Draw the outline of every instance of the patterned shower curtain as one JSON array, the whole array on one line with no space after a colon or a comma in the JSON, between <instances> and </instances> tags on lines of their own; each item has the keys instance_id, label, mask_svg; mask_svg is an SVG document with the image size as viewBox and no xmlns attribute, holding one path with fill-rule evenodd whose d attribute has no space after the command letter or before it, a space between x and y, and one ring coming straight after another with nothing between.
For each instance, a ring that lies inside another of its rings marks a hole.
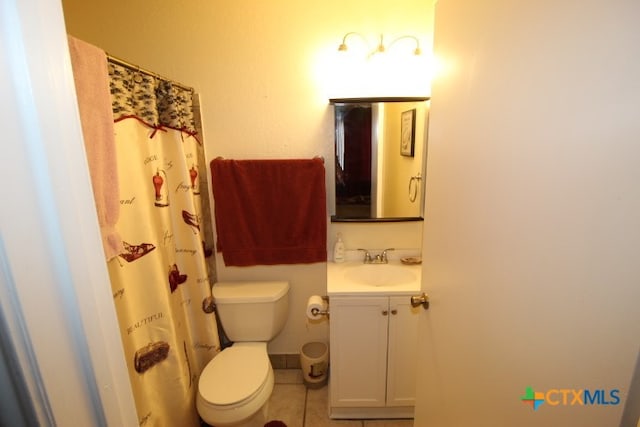
<instances>
[{"instance_id":1,"label":"patterned shower curtain","mask_svg":"<svg viewBox=\"0 0 640 427\"><path fill-rule=\"evenodd\" d=\"M195 404L199 375L206 364L220 349L210 285L211 278L207 264L213 245L205 238L202 205L207 196L203 148L195 133L192 93L166 81L110 63L109 70L115 127L120 199L120 213L116 228L123 240L125 251L108 262L109 273L140 426L200 426Z\"/></svg>"}]
</instances>

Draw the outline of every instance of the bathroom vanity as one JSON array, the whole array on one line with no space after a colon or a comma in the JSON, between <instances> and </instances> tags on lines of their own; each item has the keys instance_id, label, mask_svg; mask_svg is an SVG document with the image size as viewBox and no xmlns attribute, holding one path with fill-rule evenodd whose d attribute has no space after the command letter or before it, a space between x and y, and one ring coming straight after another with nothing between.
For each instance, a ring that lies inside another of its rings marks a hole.
<instances>
[{"instance_id":1,"label":"bathroom vanity","mask_svg":"<svg viewBox=\"0 0 640 427\"><path fill-rule=\"evenodd\" d=\"M327 289L330 300L330 356L331 372L329 384L330 418L412 418L414 413L417 360L417 323L422 307L412 307L410 297L419 293L421 265L404 265L396 261L378 265L352 261L340 264L328 263L328 282Z\"/></svg>"}]
</instances>

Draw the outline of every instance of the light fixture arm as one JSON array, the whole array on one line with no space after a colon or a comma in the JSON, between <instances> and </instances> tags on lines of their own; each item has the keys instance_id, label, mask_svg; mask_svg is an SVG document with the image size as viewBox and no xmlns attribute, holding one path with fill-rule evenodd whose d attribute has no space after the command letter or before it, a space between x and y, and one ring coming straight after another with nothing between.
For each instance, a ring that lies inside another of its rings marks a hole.
<instances>
[{"instance_id":1,"label":"light fixture arm","mask_svg":"<svg viewBox=\"0 0 640 427\"><path fill-rule=\"evenodd\" d=\"M348 50L346 43L348 37L355 35L359 36L365 43L369 52L366 58L370 58L374 55L378 53L384 53L388 49L389 49L397 42L401 40L409 38L416 42L416 47L412 53L417 56L421 54L421 50L419 41L417 37L409 35L404 35L396 38L386 47L385 47L383 38L383 34L380 33L379 42L375 49L371 50L370 46L367 40L361 33L355 32L348 32L343 36L342 43L338 46L338 51L345 52Z\"/></svg>"},{"instance_id":2,"label":"light fixture arm","mask_svg":"<svg viewBox=\"0 0 640 427\"><path fill-rule=\"evenodd\" d=\"M345 52L348 50L346 43L347 38L352 35L356 35L360 37L364 42L367 46L367 49L369 49L369 44L367 40L361 33L355 32L348 32L343 36L342 43L338 46L338 51Z\"/></svg>"},{"instance_id":3,"label":"light fixture arm","mask_svg":"<svg viewBox=\"0 0 640 427\"><path fill-rule=\"evenodd\" d=\"M421 54L421 50L419 41L417 37L409 35L404 35L395 39L389 44L389 48L390 48L397 42L403 39L409 38L410 39L414 40L416 43L416 47L413 52L416 56Z\"/></svg>"}]
</instances>

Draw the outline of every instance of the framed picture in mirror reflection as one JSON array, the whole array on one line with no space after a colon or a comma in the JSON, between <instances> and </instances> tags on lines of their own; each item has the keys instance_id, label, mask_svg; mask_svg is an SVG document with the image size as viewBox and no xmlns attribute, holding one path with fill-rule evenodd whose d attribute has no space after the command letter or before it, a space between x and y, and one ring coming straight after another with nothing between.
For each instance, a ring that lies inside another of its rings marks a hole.
<instances>
[{"instance_id":1,"label":"framed picture in mirror reflection","mask_svg":"<svg viewBox=\"0 0 640 427\"><path fill-rule=\"evenodd\" d=\"M410 109L412 110L405 111L401 113L401 155L410 157L414 157L415 139L415 127L416 109Z\"/></svg>"}]
</instances>

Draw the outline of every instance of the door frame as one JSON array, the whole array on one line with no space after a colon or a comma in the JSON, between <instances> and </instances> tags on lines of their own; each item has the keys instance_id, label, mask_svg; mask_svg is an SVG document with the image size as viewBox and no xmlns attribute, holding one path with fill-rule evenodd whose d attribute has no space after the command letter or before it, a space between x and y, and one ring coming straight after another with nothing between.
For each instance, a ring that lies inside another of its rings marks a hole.
<instances>
[{"instance_id":1,"label":"door frame","mask_svg":"<svg viewBox=\"0 0 640 427\"><path fill-rule=\"evenodd\" d=\"M2 299L2 311L8 318L8 331L18 354L21 371L33 374L24 378L42 425L49 425L52 417L58 425L98 425L121 426L138 424L109 283L82 137L61 2L53 0L38 0L27 2L0 0L0 83L3 105L2 127L5 132L0 170L0 198L4 201L0 219L0 236L5 250L2 254L3 296L10 295L11 299Z\"/></svg>"}]
</instances>

